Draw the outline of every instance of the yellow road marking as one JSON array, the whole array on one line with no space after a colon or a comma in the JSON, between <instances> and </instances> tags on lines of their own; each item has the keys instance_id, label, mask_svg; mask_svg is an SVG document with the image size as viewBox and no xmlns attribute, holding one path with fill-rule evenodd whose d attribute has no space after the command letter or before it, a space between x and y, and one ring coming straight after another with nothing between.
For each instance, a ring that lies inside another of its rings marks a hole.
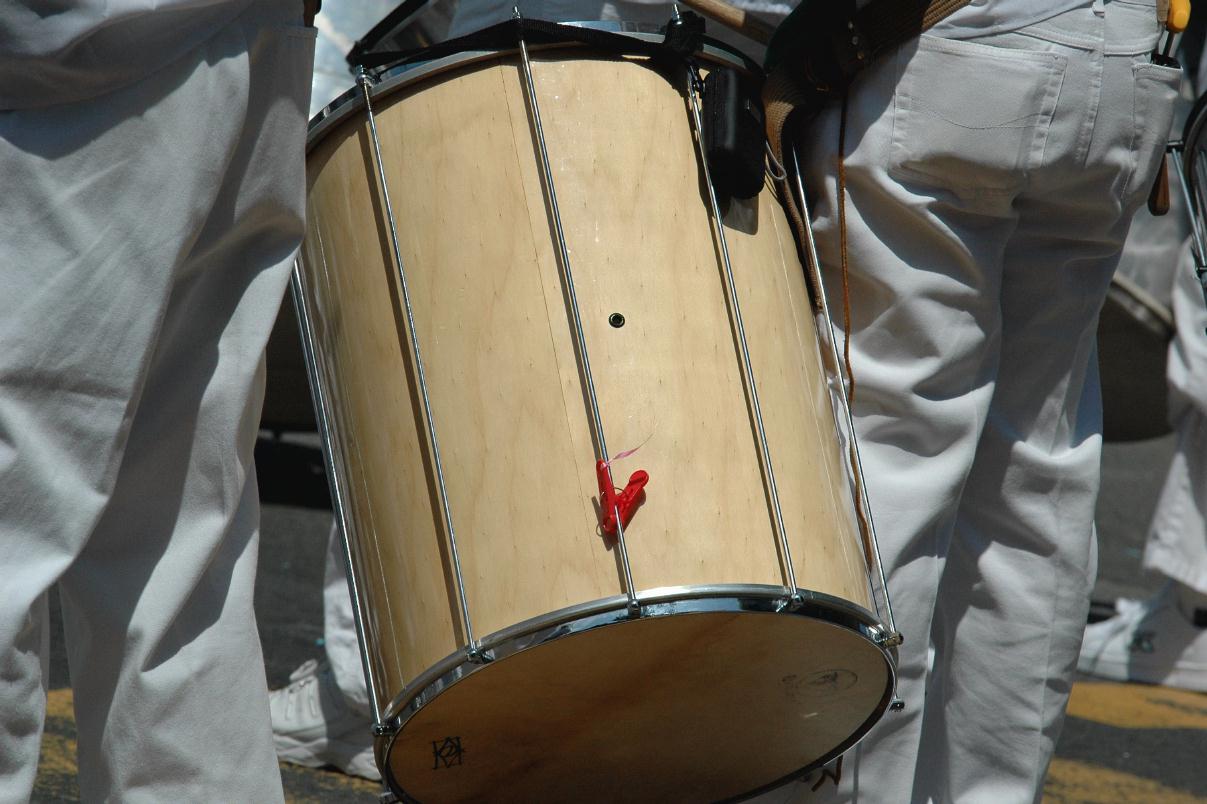
<instances>
[{"instance_id":1,"label":"yellow road marking","mask_svg":"<svg viewBox=\"0 0 1207 804\"><path fill-rule=\"evenodd\" d=\"M47 717L64 717L70 719L74 719L73 700L73 692L71 688L49 690L47 698Z\"/></svg>"},{"instance_id":2,"label":"yellow road marking","mask_svg":"<svg viewBox=\"0 0 1207 804\"><path fill-rule=\"evenodd\" d=\"M1207 729L1207 694L1147 685L1104 682L1081 682L1074 685L1067 712L1070 716L1118 728L1131 729Z\"/></svg>"},{"instance_id":3,"label":"yellow road marking","mask_svg":"<svg viewBox=\"0 0 1207 804\"><path fill-rule=\"evenodd\" d=\"M76 751L75 739L56 733L54 719L61 719L73 720L72 690L68 688L49 691L47 699L47 728L43 736L38 770L39 776L44 775L74 778L77 772Z\"/></svg>"},{"instance_id":4,"label":"yellow road marking","mask_svg":"<svg viewBox=\"0 0 1207 804\"><path fill-rule=\"evenodd\" d=\"M64 736L52 734L44 734L42 742L38 770L39 775L46 774L75 777L77 773L76 752L75 741Z\"/></svg>"},{"instance_id":5,"label":"yellow road marking","mask_svg":"<svg viewBox=\"0 0 1207 804\"><path fill-rule=\"evenodd\" d=\"M1152 804L1157 801L1163 804L1204 804L1207 799L1162 785L1158 782L1087 763L1055 758L1052 763L1044 789L1043 804Z\"/></svg>"}]
</instances>

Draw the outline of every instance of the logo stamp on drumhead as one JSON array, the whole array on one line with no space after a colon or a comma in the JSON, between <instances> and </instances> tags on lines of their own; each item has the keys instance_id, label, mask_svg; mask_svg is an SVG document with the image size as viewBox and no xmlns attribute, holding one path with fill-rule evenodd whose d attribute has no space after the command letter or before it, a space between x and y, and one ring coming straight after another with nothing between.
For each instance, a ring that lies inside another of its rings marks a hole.
<instances>
[{"instance_id":1,"label":"logo stamp on drumhead","mask_svg":"<svg viewBox=\"0 0 1207 804\"><path fill-rule=\"evenodd\" d=\"M433 770L462 765L464 752L461 743L461 737L447 737L442 741L432 741L434 760Z\"/></svg>"}]
</instances>

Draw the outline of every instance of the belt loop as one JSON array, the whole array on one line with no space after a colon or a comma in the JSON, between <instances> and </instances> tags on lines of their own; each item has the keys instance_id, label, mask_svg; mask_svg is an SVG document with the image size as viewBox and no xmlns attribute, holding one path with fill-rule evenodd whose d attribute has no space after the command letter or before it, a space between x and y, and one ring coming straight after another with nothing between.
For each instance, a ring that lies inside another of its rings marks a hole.
<instances>
[{"instance_id":1,"label":"belt loop","mask_svg":"<svg viewBox=\"0 0 1207 804\"><path fill-rule=\"evenodd\" d=\"M1093 0L1092 10L1096 16L1103 17L1105 14L1105 0Z\"/></svg>"}]
</instances>

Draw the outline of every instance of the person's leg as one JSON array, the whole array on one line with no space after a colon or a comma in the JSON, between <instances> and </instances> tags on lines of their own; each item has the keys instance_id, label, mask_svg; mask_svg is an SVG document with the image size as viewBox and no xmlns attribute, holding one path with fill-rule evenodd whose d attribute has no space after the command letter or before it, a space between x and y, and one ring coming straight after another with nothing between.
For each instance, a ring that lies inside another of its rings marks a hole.
<instances>
[{"instance_id":1,"label":"person's leg","mask_svg":"<svg viewBox=\"0 0 1207 804\"><path fill-rule=\"evenodd\" d=\"M955 532L939 591L931 639L934 655L920 763L927 777L914 788L917 801L1038 800L1062 720L1097 563L1092 524L1099 474L1101 408L1094 365L1096 304L1113 269L1113 259L1086 260L1078 243L1054 231L1030 239L1016 236L1004 269L1002 347L994 400L961 501Z\"/></svg>"},{"instance_id":2,"label":"person's leg","mask_svg":"<svg viewBox=\"0 0 1207 804\"><path fill-rule=\"evenodd\" d=\"M1081 671L1101 678L1162 684L1207 692L1207 339L1203 335L1207 322L1207 307L1193 268L1193 259L1187 242L1174 279L1173 302L1177 331L1169 352L1167 368L1172 420L1178 442L1151 522L1143 559L1144 569L1169 579L1157 594L1146 600L1118 600L1116 615L1086 628L1078 666Z\"/></svg>"},{"instance_id":3,"label":"person's leg","mask_svg":"<svg viewBox=\"0 0 1207 804\"><path fill-rule=\"evenodd\" d=\"M191 116L177 119L187 105L171 91L188 93L197 80L186 63L100 100L0 115L0 167L13 191L0 194L0 281L6 289L0 298L0 536L8 570L0 591L0 705L0 795L7 800L26 801L37 763L44 699L41 647L45 642L45 594L83 548L110 498L173 279L180 239L203 224L204 207L215 196L213 181L160 150L190 150L199 161L216 161L222 151L203 140ZM158 196L149 208L144 199Z\"/></svg>"},{"instance_id":4,"label":"person's leg","mask_svg":"<svg viewBox=\"0 0 1207 804\"><path fill-rule=\"evenodd\" d=\"M0 687L0 763L0 801L16 804L29 801L37 770L46 706L46 691L48 674L49 626L45 592L30 603L21 603L20 587L29 585L13 583L0 598L0 676L6 680Z\"/></svg>"},{"instance_id":5,"label":"person's leg","mask_svg":"<svg viewBox=\"0 0 1207 804\"><path fill-rule=\"evenodd\" d=\"M1207 335L1207 311L1202 288L1195 275L1192 251L1188 240L1179 260L1173 284L1172 301L1176 331L1169 353L1167 372L1170 391L1171 417L1178 439L1177 451L1153 519L1144 558L1144 569L1161 573L1200 594L1207 595Z\"/></svg>"},{"instance_id":6,"label":"person's leg","mask_svg":"<svg viewBox=\"0 0 1207 804\"><path fill-rule=\"evenodd\" d=\"M1047 765L1042 746L1052 738L1064 698L1046 689L1049 678L1059 687L1078 646L1068 624L1084 614L1085 600L1073 602L1054 622L1051 608L1085 591L1092 568L1089 537L1097 450L1094 428L1097 406L1082 399L1093 322L1130 210L1109 195L1131 164L1132 114L1130 60L1127 66L1126 130L1086 143L1081 134L1094 64L1071 65L1072 53L1053 54L1050 43L1013 34L982 41L956 42L928 36L900 51L898 73L876 67L852 92L848 130L847 183L856 425L899 629L903 632L899 691L907 710L887 716L844 762L841 796L863 801L977 800L978 783L998 784L1008 800L1030 799ZM1088 228L1064 209L1050 210L1052 263L1025 265L1040 243L1015 240L1026 226L1028 188L1039 170L1067 171L1052 161L1079 148L1081 188L1104 218ZM811 130L811 187L823 189L813 212L833 310L841 312L834 153L837 112L828 112ZM1045 443L1057 456L1029 455L1028 431L1011 432L1011 419L1037 407L1069 448ZM1067 521L1055 515L1044 479L1071 466ZM1028 744L1005 764L992 754L998 728L1005 736L1026 731ZM990 621L1005 614L1021 618L991 641L985 634ZM1036 563L1046 598L1026 599ZM1003 666L1039 661L1018 679L999 670ZM1055 332L1072 340L1052 354L1045 340ZM1077 320L1065 320L1060 295L1067 292ZM1013 523L1017 507L1027 514L1024 526ZM1015 698L1028 701L1017 715L1010 710ZM971 603L990 612L982 622Z\"/></svg>"},{"instance_id":7,"label":"person's leg","mask_svg":"<svg viewBox=\"0 0 1207 804\"><path fill-rule=\"evenodd\" d=\"M1026 191L1015 201L1020 223L1005 252L1001 296L1002 322L1000 359L993 401L964 494L938 598L932 639L935 661L923 736L923 763L936 771L913 792L915 800L1038 800L1062 723L1097 565L1092 523L1099 478L1101 412L1096 353L1096 320L1132 216L1151 186L1177 86L1176 71L1144 74L1157 29L1142 8L1108 4L1099 24L1090 8L1071 12L1027 31L1036 40L1050 39L1067 64L1060 96L1043 149L1042 166L1030 175Z\"/></svg>"},{"instance_id":8,"label":"person's leg","mask_svg":"<svg viewBox=\"0 0 1207 804\"><path fill-rule=\"evenodd\" d=\"M78 720L81 788L89 800L280 800L280 781L271 752L259 646L250 609L256 511L251 455L259 400L260 356L301 231L302 153L311 39L286 13L294 3L264 5L173 65L131 87L75 105L3 115L2 162L20 192L0 201L6 232L4 341L0 426L4 434L3 535L10 571L0 615L6 670L33 601L60 575ZM22 684L4 684L6 735L40 717L39 695L19 700ZM0 763L36 752L36 733L5 743ZM1 786L21 800L21 784Z\"/></svg>"},{"instance_id":9,"label":"person's leg","mask_svg":"<svg viewBox=\"0 0 1207 804\"><path fill-rule=\"evenodd\" d=\"M1207 490L1207 422L1197 408L1190 407L1181 417L1176 428L1178 442L1152 522L1144 556L1145 568L1168 579L1155 595L1145 600L1122 599L1116 602L1116 615L1086 627L1077 668L1087 674L1111 680L1151 683L1207 692L1207 593L1201 585L1207 569L1207 512L1201 507Z\"/></svg>"},{"instance_id":10,"label":"person's leg","mask_svg":"<svg viewBox=\"0 0 1207 804\"><path fill-rule=\"evenodd\" d=\"M1083 309L1080 317L1042 322L1026 313L1037 309L1033 290L1053 284L1088 302L1094 290L1034 276L1060 258L1050 251L1042 259L1035 255L1030 281L1020 281L1019 261L1008 260L1006 272L1015 291L1032 284L1024 293L1003 292L1005 318L997 391L965 490L939 592L931 638L934 658L927 698L916 800L955 801L1023 801L1038 797L1059 729L1096 569L1096 547L1091 526L1098 480L1099 410L1096 381L1080 392L1094 343L1093 310ZM1083 330L1073 335L1066 328L1079 322Z\"/></svg>"},{"instance_id":11,"label":"person's leg","mask_svg":"<svg viewBox=\"0 0 1207 804\"><path fill-rule=\"evenodd\" d=\"M324 608L324 661L310 659L292 672L288 686L271 692L270 701L274 739L278 757L283 761L309 767L331 766L349 774L375 780L380 778L372 750L372 718L347 577L343 543L337 523L333 523L326 552L323 594Z\"/></svg>"},{"instance_id":12,"label":"person's leg","mask_svg":"<svg viewBox=\"0 0 1207 804\"><path fill-rule=\"evenodd\" d=\"M81 785L91 795L150 801L216 799L270 801L282 796L271 743L264 672L253 606L259 511L252 453L263 395L263 352L302 232L304 180L303 153L313 32L300 27L300 8L290 1L256 6L200 49L182 87L167 101L179 107L163 109L164 125L195 128L209 148L174 152L194 172L222 177L174 268L174 282L136 404L131 406L132 424L113 495L88 545L61 581L78 724Z\"/></svg>"},{"instance_id":13,"label":"person's leg","mask_svg":"<svg viewBox=\"0 0 1207 804\"><path fill-rule=\"evenodd\" d=\"M1153 517L1143 559L1143 569L1171 579L1200 595L1207 595L1207 414L1195 406L1187 406L1175 426L1177 444Z\"/></svg>"},{"instance_id":14,"label":"person's leg","mask_svg":"<svg viewBox=\"0 0 1207 804\"><path fill-rule=\"evenodd\" d=\"M987 131L990 149L967 137L950 141L947 165L923 151L944 141L928 132L929 117L908 110L948 101L940 96L951 89L939 77L955 69L968 77L966 86L1010 104L1043 101L1060 76L1047 65L982 53L953 69L945 40L928 37L903 48L870 71L851 91L846 134L846 171L851 351L856 424L871 505L897 623L905 639L899 650L898 689L905 710L886 714L864 741L845 757L839 789L825 781L815 797L804 784L788 795L772 793L759 801L810 800L835 794L842 800L893 802L908 800L915 781L931 663L931 619L959 502L992 397L1001 323L997 301L1001 259L1016 222L1011 206L1012 189L986 194L965 191L965 187L1003 179L1016 165L1000 163L1019 154L1021 138L1034 136L1033 128ZM817 196L812 212L832 313L842 325L843 295L837 197L838 110L830 109L806 133L808 183ZM929 179L921 179L923 167L936 171Z\"/></svg>"}]
</instances>

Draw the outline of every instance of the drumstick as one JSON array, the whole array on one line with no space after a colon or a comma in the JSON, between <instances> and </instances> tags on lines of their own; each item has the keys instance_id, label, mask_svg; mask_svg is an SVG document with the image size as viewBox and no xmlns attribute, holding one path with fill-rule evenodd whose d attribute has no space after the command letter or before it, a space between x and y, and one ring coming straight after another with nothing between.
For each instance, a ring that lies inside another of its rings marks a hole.
<instances>
[{"instance_id":1,"label":"drumstick","mask_svg":"<svg viewBox=\"0 0 1207 804\"><path fill-rule=\"evenodd\" d=\"M676 0L684 5L732 29L761 44L768 45L775 30L774 26L723 0Z\"/></svg>"}]
</instances>

